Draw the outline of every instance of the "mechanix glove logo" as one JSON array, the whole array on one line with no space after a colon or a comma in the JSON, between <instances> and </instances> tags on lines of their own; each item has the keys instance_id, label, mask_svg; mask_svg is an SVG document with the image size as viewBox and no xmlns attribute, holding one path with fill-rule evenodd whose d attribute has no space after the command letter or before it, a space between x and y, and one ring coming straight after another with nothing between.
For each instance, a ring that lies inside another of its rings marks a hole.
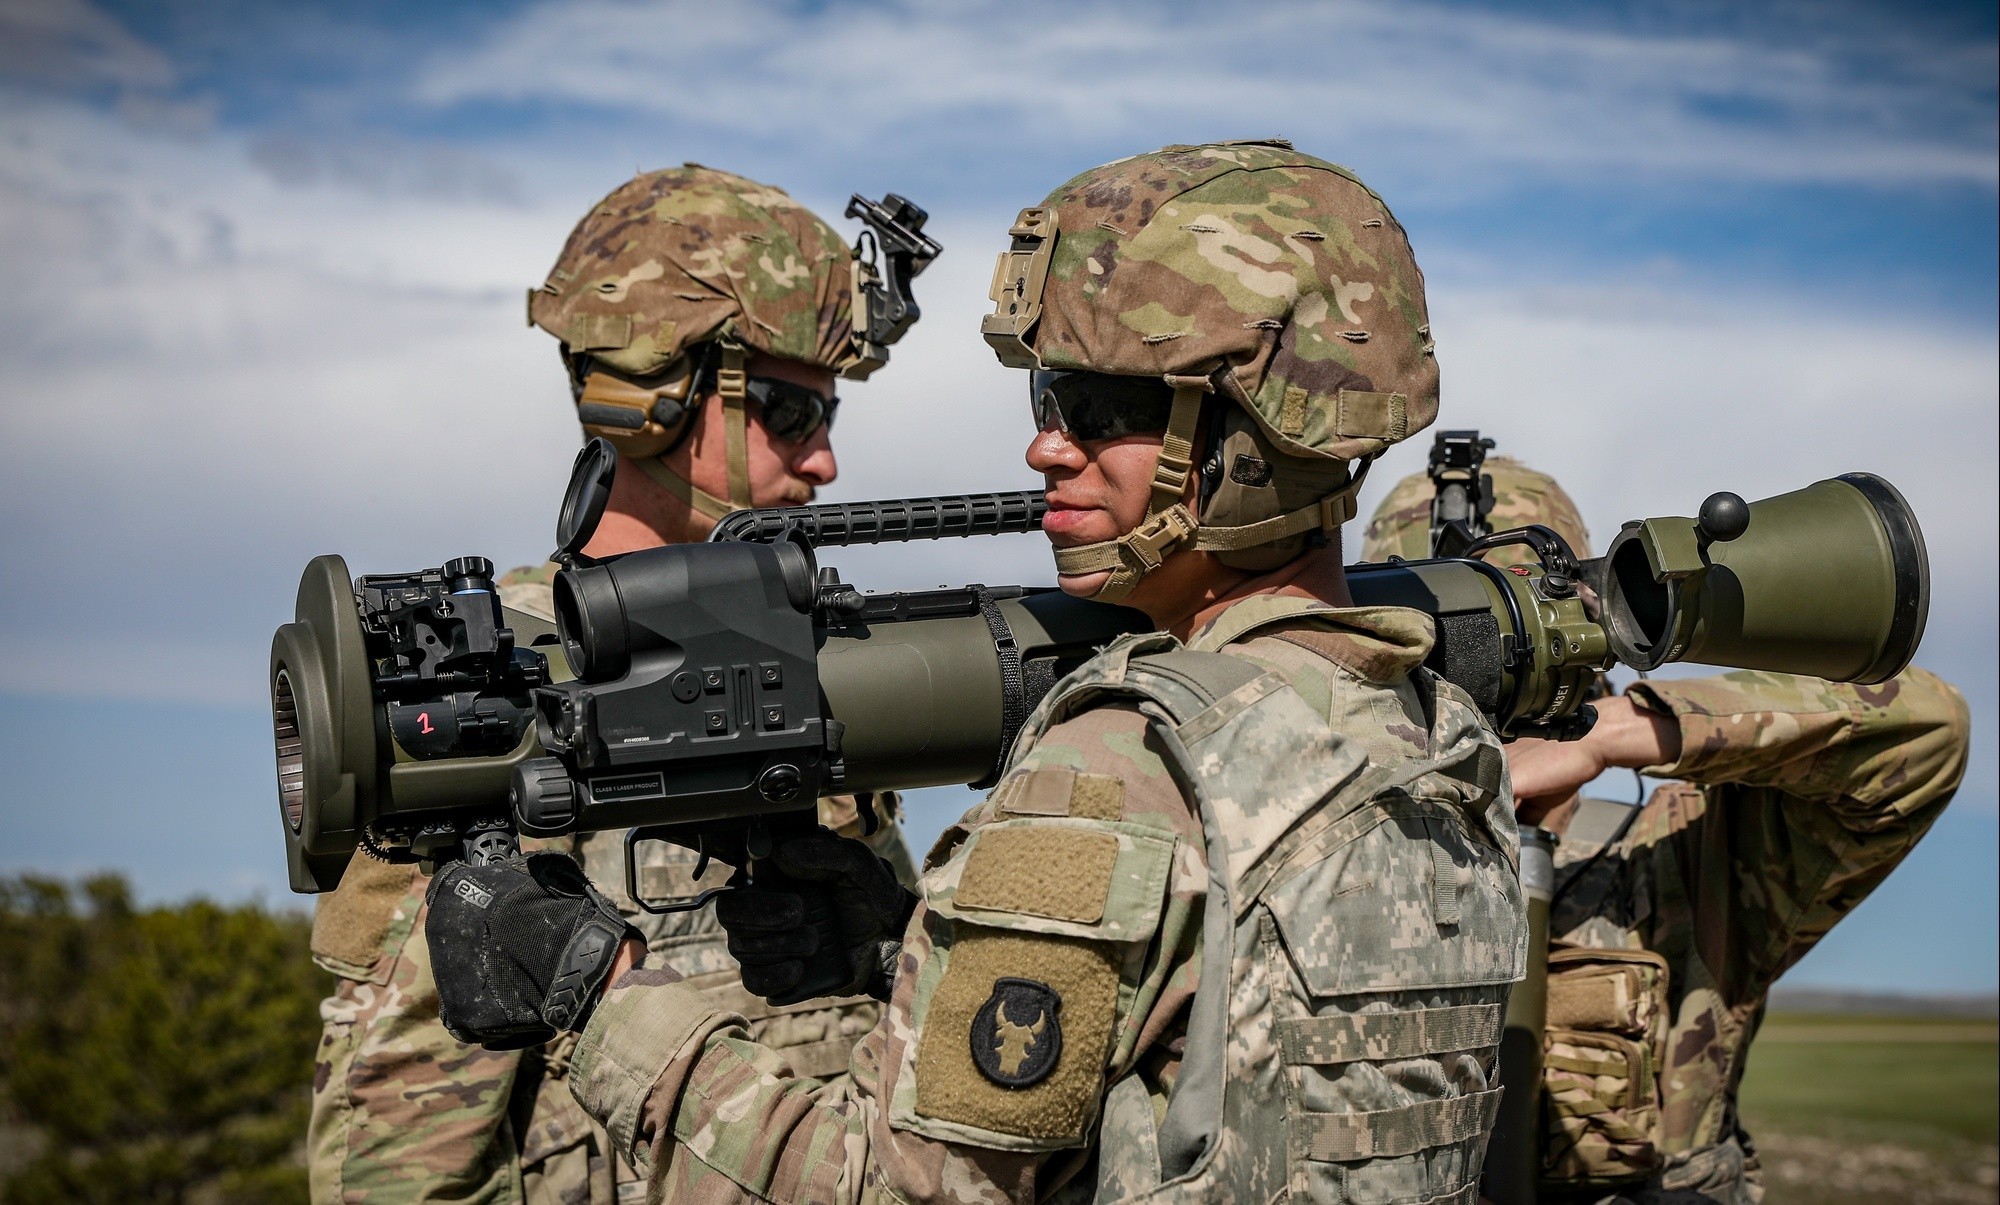
<instances>
[{"instance_id":1,"label":"mechanix glove logo","mask_svg":"<svg viewBox=\"0 0 2000 1205\"><path fill-rule=\"evenodd\" d=\"M1031 979L1005 977L997 979L991 995L976 1013L969 1032L973 1062L987 1079L1007 1089L1025 1089L1045 1079L1056 1067L1061 1056L1062 1034L1060 1021L1061 997L1053 988Z\"/></svg>"}]
</instances>

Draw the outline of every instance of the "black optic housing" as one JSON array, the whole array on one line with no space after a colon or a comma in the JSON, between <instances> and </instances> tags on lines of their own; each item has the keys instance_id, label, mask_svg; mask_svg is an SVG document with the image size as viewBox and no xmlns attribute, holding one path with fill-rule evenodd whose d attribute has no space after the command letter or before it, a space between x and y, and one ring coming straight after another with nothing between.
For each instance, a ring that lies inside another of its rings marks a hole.
<instances>
[{"instance_id":1,"label":"black optic housing","mask_svg":"<svg viewBox=\"0 0 2000 1205\"><path fill-rule=\"evenodd\" d=\"M545 749L568 760L584 781L575 826L588 830L655 822L668 801L677 819L692 822L741 812L743 792L752 788L771 805L811 808L820 791L829 756L821 708L813 609L816 569L808 546L788 539L775 544L676 545L628 553L569 569L555 577L554 596L560 639L578 678L535 691L538 734Z\"/></svg>"}]
</instances>

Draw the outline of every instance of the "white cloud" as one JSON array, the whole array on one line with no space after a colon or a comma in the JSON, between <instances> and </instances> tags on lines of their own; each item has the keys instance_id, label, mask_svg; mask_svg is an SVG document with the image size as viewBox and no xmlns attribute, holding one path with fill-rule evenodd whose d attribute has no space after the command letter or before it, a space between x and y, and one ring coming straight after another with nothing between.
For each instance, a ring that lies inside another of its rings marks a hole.
<instances>
[{"instance_id":1,"label":"white cloud","mask_svg":"<svg viewBox=\"0 0 2000 1205\"><path fill-rule=\"evenodd\" d=\"M0 298L0 308L36 330L84 330L104 321L102 289L172 283L172 274L255 264L281 265L368 287L473 294L519 291L540 279L554 253L548 226L566 226L596 191L538 206L511 195L517 178L506 165L464 152L380 138L367 145L268 133L167 139L81 104L14 94L0 110L0 203L8 207L0 245L17 286ZM137 299L112 311L148 325L119 332L171 350L181 346L199 315ZM242 309L262 310L254 296L243 294Z\"/></svg>"},{"instance_id":2,"label":"white cloud","mask_svg":"<svg viewBox=\"0 0 2000 1205\"><path fill-rule=\"evenodd\" d=\"M486 158L442 141L414 142L381 137L330 139L312 137L297 131L270 130L257 133L248 141L247 158L276 184L291 189L309 189L324 183L349 187L377 196L414 195L434 200L510 203L520 200L520 182L513 173Z\"/></svg>"},{"instance_id":3,"label":"white cloud","mask_svg":"<svg viewBox=\"0 0 2000 1205\"><path fill-rule=\"evenodd\" d=\"M1685 181L1995 182L1991 44L1939 44L1877 19L1829 27L1773 21L1769 37L1606 32L1440 4L1290 0L1231 10L1121 2L1084 7L1048 0L931 5L834 3L823 7L759 0L719 8L691 0L590 0L533 7L504 23L485 43L437 55L413 87L419 101L440 105L490 100L566 102L841 153L892 143L908 153L964 152L969 128L987 155L1151 136L1161 127L1204 138L1282 132L1465 189L1483 186L1485 172L1648 172ZM634 37L634 30L673 30L672 37Z\"/></svg>"},{"instance_id":4,"label":"white cloud","mask_svg":"<svg viewBox=\"0 0 2000 1205\"><path fill-rule=\"evenodd\" d=\"M308 556L350 550L357 571L417 566L476 547L524 560L543 553L573 434L563 414L564 392L546 342L522 330L520 290L541 272L572 215L413 194L362 195L340 186L280 187L248 161L242 143L218 137L161 141L75 106L45 103L0 114L0 258L13 286L0 300L0 501L9 516L0 632L38 655L17 657L0 675L6 689L135 698L257 701L269 628L288 617L293 583Z\"/></svg>"}]
</instances>

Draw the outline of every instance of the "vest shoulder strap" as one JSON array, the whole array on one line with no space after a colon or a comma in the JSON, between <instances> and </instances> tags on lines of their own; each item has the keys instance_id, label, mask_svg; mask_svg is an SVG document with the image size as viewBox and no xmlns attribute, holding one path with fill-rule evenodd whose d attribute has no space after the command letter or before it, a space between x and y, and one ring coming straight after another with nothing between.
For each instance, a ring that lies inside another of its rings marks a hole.
<instances>
[{"instance_id":1,"label":"vest shoulder strap","mask_svg":"<svg viewBox=\"0 0 2000 1205\"><path fill-rule=\"evenodd\" d=\"M1267 672L1264 668L1241 658L1184 648L1173 648L1136 657L1128 668L1128 680L1139 679L1138 685L1155 687L1147 692L1166 708L1178 724L1184 724L1241 688L1263 677ZM1145 682L1147 678L1164 679L1164 683ZM1161 690L1156 687L1170 685L1169 689Z\"/></svg>"},{"instance_id":2,"label":"vest shoulder strap","mask_svg":"<svg viewBox=\"0 0 2000 1205\"><path fill-rule=\"evenodd\" d=\"M1185 648L1171 636L1159 632L1123 636L1059 683L1028 720L1012 752L1017 759L1034 737L1104 694L1139 696L1162 708L1176 725L1183 725L1248 684L1270 675L1260 666L1240 658Z\"/></svg>"}]
</instances>

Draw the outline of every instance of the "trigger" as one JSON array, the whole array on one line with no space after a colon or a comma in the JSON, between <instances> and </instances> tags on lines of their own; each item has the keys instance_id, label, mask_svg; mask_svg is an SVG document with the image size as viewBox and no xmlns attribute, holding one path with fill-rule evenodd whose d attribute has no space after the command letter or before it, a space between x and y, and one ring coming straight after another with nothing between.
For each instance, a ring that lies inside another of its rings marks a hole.
<instances>
[{"instance_id":1,"label":"trigger","mask_svg":"<svg viewBox=\"0 0 2000 1205\"><path fill-rule=\"evenodd\" d=\"M697 862L693 872L693 878L699 880L702 876L710 862L710 855L706 848L706 842L704 841L700 844Z\"/></svg>"},{"instance_id":2,"label":"trigger","mask_svg":"<svg viewBox=\"0 0 2000 1205\"><path fill-rule=\"evenodd\" d=\"M882 823L875 805L875 794L871 792L864 792L856 795L857 808L863 827L863 837L872 837L881 829Z\"/></svg>"}]
</instances>

